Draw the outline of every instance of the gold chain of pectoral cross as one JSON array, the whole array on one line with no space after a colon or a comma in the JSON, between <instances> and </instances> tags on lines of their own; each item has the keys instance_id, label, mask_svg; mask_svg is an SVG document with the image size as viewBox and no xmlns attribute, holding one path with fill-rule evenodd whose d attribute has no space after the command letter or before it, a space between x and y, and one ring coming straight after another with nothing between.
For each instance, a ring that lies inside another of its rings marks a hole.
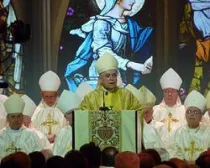
<instances>
[{"instance_id":1,"label":"gold chain of pectoral cross","mask_svg":"<svg viewBox=\"0 0 210 168\"><path fill-rule=\"evenodd\" d=\"M189 152L190 158L189 156L189 161L193 161L193 158L196 151L200 152L200 153L204 150L201 148L196 148L195 143L196 142L192 140L190 143L190 147L188 148L184 148L185 153L186 152Z\"/></svg>"},{"instance_id":2,"label":"gold chain of pectoral cross","mask_svg":"<svg viewBox=\"0 0 210 168\"><path fill-rule=\"evenodd\" d=\"M52 133L52 128L53 126L58 124L59 122L55 120L53 120L53 119L50 113L49 113L47 117L47 120L42 123L41 125L49 127L48 128L48 135L51 135Z\"/></svg>"},{"instance_id":3,"label":"gold chain of pectoral cross","mask_svg":"<svg viewBox=\"0 0 210 168\"><path fill-rule=\"evenodd\" d=\"M18 148L16 147L14 142L12 141L11 143L5 150L6 153L9 154L21 151L21 148Z\"/></svg>"}]
</instances>

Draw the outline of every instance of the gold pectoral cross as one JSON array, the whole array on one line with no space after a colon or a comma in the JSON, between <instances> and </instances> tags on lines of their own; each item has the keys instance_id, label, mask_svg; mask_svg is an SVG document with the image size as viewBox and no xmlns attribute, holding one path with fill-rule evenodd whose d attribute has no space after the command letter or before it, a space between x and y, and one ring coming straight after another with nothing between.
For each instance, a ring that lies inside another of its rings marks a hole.
<instances>
[{"instance_id":1,"label":"gold pectoral cross","mask_svg":"<svg viewBox=\"0 0 210 168\"><path fill-rule=\"evenodd\" d=\"M173 117L171 113L170 114L169 112L168 117L167 119L162 119L164 120L160 121L166 123L167 121L167 127L169 132L170 132L172 128L171 129L171 124L174 122L178 122L179 120Z\"/></svg>"},{"instance_id":2,"label":"gold pectoral cross","mask_svg":"<svg viewBox=\"0 0 210 168\"><path fill-rule=\"evenodd\" d=\"M50 113L49 115L48 113L47 120L42 123L41 125L49 127L48 128L48 135L51 135L52 133L52 128L53 126L58 124L59 122L55 120L54 121L52 117Z\"/></svg>"},{"instance_id":3,"label":"gold pectoral cross","mask_svg":"<svg viewBox=\"0 0 210 168\"><path fill-rule=\"evenodd\" d=\"M5 152L9 154L21 151L21 148L18 148L16 147L14 142L10 142L12 143L5 149Z\"/></svg>"},{"instance_id":4,"label":"gold pectoral cross","mask_svg":"<svg viewBox=\"0 0 210 168\"><path fill-rule=\"evenodd\" d=\"M193 158L196 151L201 152L204 150L201 148L196 148L195 143L196 142L192 140L190 143L190 147L188 148L184 148L185 153L186 152L189 152L190 158L189 156L189 161L193 161Z\"/></svg>"}]
</instances>

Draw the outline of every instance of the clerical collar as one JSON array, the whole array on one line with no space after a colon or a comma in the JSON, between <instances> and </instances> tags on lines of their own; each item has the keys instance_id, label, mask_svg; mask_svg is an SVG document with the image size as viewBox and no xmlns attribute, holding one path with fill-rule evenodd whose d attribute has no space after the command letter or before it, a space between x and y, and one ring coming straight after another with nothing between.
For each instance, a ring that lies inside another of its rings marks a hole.
<instances>
[{"instance_id":1,"label":"clerical collar","mask_svg":"<svg viewBox=\"0 0 210 168\"><path fill-rule=\"evenodd\" d=\"M190 128L187 124L188 132L191 133L197 133L199 131L200 127L200 124L199 126L195 128Z\"/></svg>"},{"instance_id":2,"label":"clerical collar","mask_svg":"<svg viewBox=\"0 0 210 168\"><path fill-rule=\"evenodd\" d=\"M11 130L10 126L8 126L8 131L12 133L17 133L22 131L25 127L23 126L21 126L18 130L12 129Z\"/></svg>"},{"instance_id":3,"label":"clerical collar","mask_svg":"<svg viewBox=\"0 0 210 168\"><path fill-rule=\"evenodd\" d=\"M117 86L111 90L109 90L105 89L102 85L100 86L99 86L102 90L106 92L113 93L117 91L118 87Z\"/></svg>"}]
</instances>

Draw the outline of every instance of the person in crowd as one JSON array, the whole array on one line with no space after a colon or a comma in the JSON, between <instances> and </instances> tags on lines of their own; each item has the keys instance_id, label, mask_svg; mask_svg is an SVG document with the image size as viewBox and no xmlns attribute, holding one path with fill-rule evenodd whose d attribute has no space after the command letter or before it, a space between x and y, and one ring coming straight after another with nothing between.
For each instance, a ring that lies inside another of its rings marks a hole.
<instances>
[{"instance_id":1,"label":"person in crowd","mask_svg":"<svg viewBox=\"0 0 210 168\"><path fill-rule=\"evenodd\" d=\"M99 168L101 163L101 149L92 142L85 144L80 147L80 151L86 156L88 163L88 167L91 168Z\"/></svg>"},{"instance_id":2,"label":"person in crowd","mask_svg":"<svg viewBox=\"0 0 210 168\"><path fill-rule=\"evenodd\" d=\"M27 128L23 126L23 112L25 104L21 97L17 94L13 94L5 101L4 106L6 110L7 114L7 116L8 126L5 126L0 132L0 159L10 154L15 152L20 151L24 152L28 154L34 151L39 151L43 149L43 148L39 139L36 133Z\"/></svg>"},{"instance_id":3,"label":"person in crowd","mask_svg":"<svg viewBox=\"0 0 210 168\"><path fill-rule=\"evenodd\" d=\"M43 154L39 151L34 151L36 152L29 153L28 156L30 157L31 163L31 168L45 168L45 158Z\"/></svg>"},{"instance_id":4,"label":"person in crowd","mask_svg":"<svg viewBox=\"0 0 210 168\"><path fill-rule=\"evenodd\" d=\"M49 158L46 163L45 168L66 168L66 163L64 158L60 156L54 156L50 158Z\"/></svg>"},{"instance_id":5,"label":"person in crowd","mask_svg":"<svg viewBox=\"0 0 210 168\"><path fill-rule=\"evenodd\" d=\"M107 146L109 147L105 147L102 151L101 156L101 164L100 168L114 168L115 164L115 157L119 152L117 148L112 146Z\"/></svg>"},{"instance_id":6,"label":"person in crowd","mask_svg":"<svg viewBox=\"0 0 210 168\"><path fill-rule=\"evenodd\" d=\"M59 77L55 73L51 71L48 71L42 75L39 80L39 85L41 89L41 95L42 99L40 103L36 109L31 119L32 121L32 126L36 129L40 131L45 134L50 142L50 143L54 143L55 138L58 133L60 130L62 128L67 124L63 114L57 107L58 95L58 90L60 86L60 81Z\"/></svg>"},{"instance_id":7,"label":"person in crowd","mask_svg":"<svg viewBox=\"0 0 210 168\"><path fill-rule=\"evenodd\" d=\"M136 153L128 151L123 151L125 152L121 152L116 155L115 160L115 168L139 168L140 166L140 161L139 157Z\"/></svg>"},{"instance_id":8,"label":"person in crowd","mask_svg":"<svg viewBox=\"0 0 210 168\"><path fill-rule=\"evenodd\" d=\"M31 168L31 162L30 158L26 153L22 152L18 151L20 152L16 152L9 155L3 158L1 163L1 167L6 168Z\"/></svg>"},{"instance_id":9,"label":"person in crowd","mask_svg":"<svg viewBox=\"0 0 210 168\"><path fill-rule=\"evenodd\" d=\"M87 159L84 154L80 151L76 150L72 150L68 152L67 153L64 158L66 163L66 166L69 167L85 168L88 168L88 163Z\"/></svg>"},{"instance_id":10,"label":"person in crowd","mask_svg":"<svg viewBox=\"0 0 210 168\"><path fill-rule=\"evenodd\" d=\"M153 168L154 165L155 167L155 162L151 155L147 153L139 153L138 155L140 159L140 168Z\"/></svg>"}]
</instances>

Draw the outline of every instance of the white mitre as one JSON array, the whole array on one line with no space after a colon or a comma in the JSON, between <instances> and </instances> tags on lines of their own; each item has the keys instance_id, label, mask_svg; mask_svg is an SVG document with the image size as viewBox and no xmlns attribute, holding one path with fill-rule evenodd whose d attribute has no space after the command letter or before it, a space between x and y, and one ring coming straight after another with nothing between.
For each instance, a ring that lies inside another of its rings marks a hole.
<instances>
[{"instance_id":1,"label":"white mitre","mask_svg":"<svg viewBox=\"0 0 210 168\"><path fill-rule=\"evenodd\" d=\"M204 113L204 111L206 104L206 99L202 94L197 91L194 90L190 92L187 96L184 103L185 108L188 109L190 107L195 107L201 110L202 113Z\"/></svg>"},{"instance_id":2,"label":"white mitre","mask_svg":"<svg viewBox=\"0 0 210 168\"><path fill-rule=\"evenodd\" d=\"M206 108L209 109L210 109L210 92L209 90L206 96L206 102L207 100L206 104Z\"/></svg>"},{"instance_id":3,"label":"white mitre","mask_svg":"<svg viewBox=\"0 0 210 168\"><path fill-rule=\"evenodd\" d=\"M81 101L80 97L76 94L70 91L65 90L61 93L61 97L60 95L57 105L58 107L61 111L61 112L65 113L71 110L77 109L79 105L81 102Z\"/></svg>"},{"instance_id":4,"label":"white mitre","mask_svg":"<svg viewBox=\"0 0 210 168\"><path fill-rule=\"evenodd\" d=\"M178 74L171 68L169 69L161 76L160 80L160 84L162 89L171 88L179 90L180 87L182 83L182 80Z\"/></svg>"},{"instance_id":5,"label":"white mitre","mask_svg":"<svg viewBox=\"0 0 210 168\"><path fill-rule=\"evenodd\" d=\"M33 114L37 106L36 105L32 99L26 95L23 95L21 98L24 100L25 104L25 106L23 111L23 115L28 115L26 116L32 117Z\"/></svg>"},{"instance_id":6,"label":"white mitre","mask_svg":"<svg viewBox=\"0 0 210 168\"><path fill-rule=\"evenodd\" d=\"M125 88L130 91L131 91L133 95L137 98L137 99L141 104L140 100L141 102L140 94L138 93L140 93L138 89L132 85L130 84L128 84Z\"/></svg>"},{"instance_id":7,"label":"white mitre","mask_svg":"<svg viewBox=\"0 0 210 168\"><path fill-rule=\"evenodd\" d=\"M86 95L94 90L88 83L84 82L80 84L77 88L76 93L80 98L82 101L84 99L85 95Z\"/></svg>"},{"instance_id":8,"label":"white mitre","mask_svg":"<svg viewBox=\"0 0 210 168\"><path fill-rule=\"evenodd\" d=\"M61 83L60 79L57 74L52 71L48 71L42 75L39 80L39 85L41 90L44 91L58 91L59 88Z\"/></svg>"},{"instance_id":9,"label":"white mitre","mask_svg":"<svg viewBox=\"0 0 210 168\"><path fill-rule=\"evenodd\" d=\"M155 96L147 87L143 86L139 89L139 96L141 105L142 103L143 108L149 108L154 106L156 102L156 98Z\"/></svg>"},{"instance_id":10,"label":"white mitre","mask_svg":"<svg viewBox=\"0 0 210 168\"><path fill-rule=\"evenodd\" d=\"M25 103L22 98L18 95L16 94L12 94L14 95L9 96L7 100L5 101L4 106L7 113L8 114L22 113L25 105Z\"/></svg>"},{"instance_id":11,"label":"white mitre","mask_svg":"<svg viewBox=\"0 0 210 168\"><path fill-rule=\"evenodd\" d=\"M116 59L111 53L107 52L101 56L96 62L95 67L97 71L99 74L108 70L115 69L117 70L118 68L118 61Z\"/></svg>"}]
</instances>

